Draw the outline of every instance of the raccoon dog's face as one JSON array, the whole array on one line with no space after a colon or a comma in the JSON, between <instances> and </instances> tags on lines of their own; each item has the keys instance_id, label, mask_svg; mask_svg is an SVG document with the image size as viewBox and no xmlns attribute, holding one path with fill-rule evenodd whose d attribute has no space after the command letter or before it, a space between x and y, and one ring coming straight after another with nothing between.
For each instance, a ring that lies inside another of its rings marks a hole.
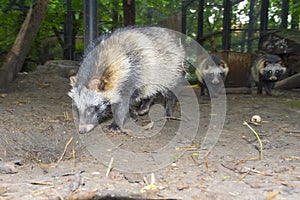
<instances>
[{"instance_id":1,"label":"raccoon dog's face","mask_svg":"<svg viewBox=\"0 0 300 200\"><path fill-rule=\"evenodd\" d=\"M287 68L283 67L283 64L281 60L279 60L274 62L266 61L264 63L264 67L260 72L261 75L264 80L274 82L276 81L285 73L286 69Z\"/></svg>"},{"instance_id":2,"label":"raccoon dog's face","mask_svg":"<svg viewBox=\"0 0 300 200\"><path fill-rule=\"evenodd\" d=\"M84 86L77 86L72 88L70 92L67 94L72 98L75 108L76 114L78 114L79 126L79 133L83 134L88 132L98 125L100 121L104 119L110 114L111 110L109 101L108 101L102 97L99 93L93 90L89 89Z\"/></svg>"},{"instance_id":3,"label":"raccoon dog's face","mask_svg":"<svg viewBox=\"0 0 300 200\"><path fill-rule=\"evenodd\" d=\"M213 63L208 62L206 66L204 67L203 72L205 82L209 90L211 96L213 97L217 97L219 94L222 88L222 86L224 82L229 70L225 62L216 57L212 57Z\"/></svg>"}]
</instances>

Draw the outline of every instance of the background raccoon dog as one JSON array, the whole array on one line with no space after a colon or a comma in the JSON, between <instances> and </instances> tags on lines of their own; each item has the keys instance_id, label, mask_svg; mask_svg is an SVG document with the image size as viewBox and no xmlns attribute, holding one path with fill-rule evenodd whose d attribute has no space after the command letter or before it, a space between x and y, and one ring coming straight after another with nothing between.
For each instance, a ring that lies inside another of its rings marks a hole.
<instances>
[{"instance_id":1,"label":"background raccoon dog","mask_svg":"<svg viewBox=\"0 0 300 200\"><path fill-rule=\"evenodd\" d=\"M211 54L209 58L208 56L204 57L200 56L197 63L199 64L196 70L196 74L200 82L201 86L201 95L205 95L205 90L207 90L207 93L212 97L218 97L220 93L224 86L224 82L227 75L229 71L229 69L225 61L219 58L217 55Z\"/></svg>"},{"instance_id":2,"label":"background raccoon dog","mask_svg":"<svg viewBox=\"0 0 300 200\"><path fill-rule=\"evenodd\" d=\"M271 95L271 91L273 88L275 84L275 82L279 80L284 73L285 73L286 69L283 64L282 60L279 56L275 55L271 55L267 54L268 55L263 55L254 60L251 66L251 78L255 83L257 87L257 92L258 94L262 94L262 88L265 88L266 94Z\"/></svg>"},{"instance_id":3,"label":"background raccoon dog","mask_svg":"<svg viewBox=\"0 0 300 200\"><path fill-rule=\"evenodd\" d=\"M109 128L110 131L120 131L124 132L123 127L124 121L131 105L135 102L152 97L158 93L163 94L166 99L166 115L171 115L175 97L171 91L177 87L184 77L184 69L185 51L180 43L180 39L167 29L156 27L128 27L119 29L108 35L102 36L85 57L76 76L70 78L72 89L68 94L72 98L77 110L79 118L79 133L86 133L92 130L100 121L108 116L111 110L113 114L113 121Z\"/></svg>"}]
</instances>

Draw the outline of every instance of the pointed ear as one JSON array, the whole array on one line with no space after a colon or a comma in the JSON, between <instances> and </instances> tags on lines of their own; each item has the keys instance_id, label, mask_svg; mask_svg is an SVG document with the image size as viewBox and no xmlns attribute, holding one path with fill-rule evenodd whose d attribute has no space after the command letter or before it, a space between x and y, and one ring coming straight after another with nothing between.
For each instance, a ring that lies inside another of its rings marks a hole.
<instances>
[{"instance_id":1,"label":"pointed ear","mask_svg":"<svg viewBox=\"0 0 300 200\"><path fill-rule=\"evenodd\" d=\"M264 61L264 67L265 67L270 64L272 64L268 61Z\"/></svg>"},{"instance_id":2,"label":"pointed ear","mask_svg":"<svg viewBox=\"0 0 300 200\"><path fill-rule=\"evenodd\" d=\"M286 67L282 67L283 71L283 75L286 71Z\"/></svg>"},{"instance_id":3,"label":"pointed ear","mask_svg":"<svg viewBox=\"0 0 300 200\"><path fill-rule=\"evenodd\" d=\"M102 86L100 85L102 85L100 80L98 79L93 79L89 82L88 87L90 89L98 92L101 91L102 87L101 89Z\"/></svg>"},{"instance_id":4,"label":"pointed ear","mask_svg":"<svg viewBox=\"0 0 300 200\"><path fill-rule=\"evenodd\" d=\"M75 76L71 76L70 79L70 84L73 88L77 82L77 77Z\"/></svg>"},{"instance_id":5,"label":"pointed ear","mask_svg":"<svg viewBox=\"0 0 300 200\"><path fill-rule=\"evenodd\" d=\"M226 63L224 63L223 68L225 75L226 77L229 71L229 69Z\"/></svg>"}]
</instances>

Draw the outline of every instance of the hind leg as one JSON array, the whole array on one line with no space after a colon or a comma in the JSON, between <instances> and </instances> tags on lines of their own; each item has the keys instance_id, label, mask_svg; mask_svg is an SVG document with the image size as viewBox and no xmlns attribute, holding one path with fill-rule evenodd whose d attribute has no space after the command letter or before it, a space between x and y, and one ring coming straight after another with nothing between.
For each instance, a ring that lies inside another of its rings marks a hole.
<instances>
[{"instance_id":1,"label":"hind leg","mask_svg":"<svg viewBox=\"0 0 300 200\"><path fill-rule=\"evenodd\" d=\"M169 91L165 94L166 104L166 111L165 116L169 117L172 116L174 103L175 103L175 98L176 98L174 94L170 91Z\"/></svg>"},{"instance_id":2,"label":"hind leg","mask_svg":"<svg viewBox=\"0 0 300 200\"><path fill-rule=\"evenodd\" d=\"M149 110L152 103L154 99L154 97L148 97L150 98L143 99L140 106L138 112L137 110L138 115L145 115Z\"/></svg>"}]
</instances>

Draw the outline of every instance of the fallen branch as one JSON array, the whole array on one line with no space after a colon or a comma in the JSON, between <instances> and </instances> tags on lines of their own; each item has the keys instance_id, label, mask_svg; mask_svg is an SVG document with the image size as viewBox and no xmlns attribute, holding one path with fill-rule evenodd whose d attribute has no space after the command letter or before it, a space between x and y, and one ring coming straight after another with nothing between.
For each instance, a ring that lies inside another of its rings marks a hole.
<instances>
[{"instance_id":1,"label":"fallen branch","mask_svg":"<svg viewBox=\"0 0 300 200\"><path fill-rule=\"evenodd\" d=\"M109 174L112 169L112 165L114 160L114 158L112 157L109 164L108 168L106 172L106 176L107 178Z\"/></svg>"},{"instance_id":2,"label":"fallen branch","mask_svg":"<svg viewBox=\"0 0 300 200\"><path fill-rule=\"evenodd\" d=\"M76 191L80 186L82 182L82 178L81 177L80 172L79 172L75 174L73 179L70 185L70 189L72 193Z\"/></svg>"},{"instance_id":3,"label":"fallen branch","mask_svg":"<svg viewBox=\"0 0 300 200\"><path fill-rule=\"evenodd\" d=\"M68 147L72 141L73 139L73 135L69 140L65 146L64 150L61 156L57 162L60 162L63 158L66 152Z\"/></svg>"},{"instance_id":4,"label":"fallen branch","mask_svg":"<svg viewBox=\"0 0 300 200\"><path fill-rule=\"evenodd\" d=\"M245 120L243 124L244 125L245 125L254 133L258 140L260 145L259 156L259 160L263 159L262 158L262 143L260 139L259 135Z\"/></svg>"}]
</instances>

